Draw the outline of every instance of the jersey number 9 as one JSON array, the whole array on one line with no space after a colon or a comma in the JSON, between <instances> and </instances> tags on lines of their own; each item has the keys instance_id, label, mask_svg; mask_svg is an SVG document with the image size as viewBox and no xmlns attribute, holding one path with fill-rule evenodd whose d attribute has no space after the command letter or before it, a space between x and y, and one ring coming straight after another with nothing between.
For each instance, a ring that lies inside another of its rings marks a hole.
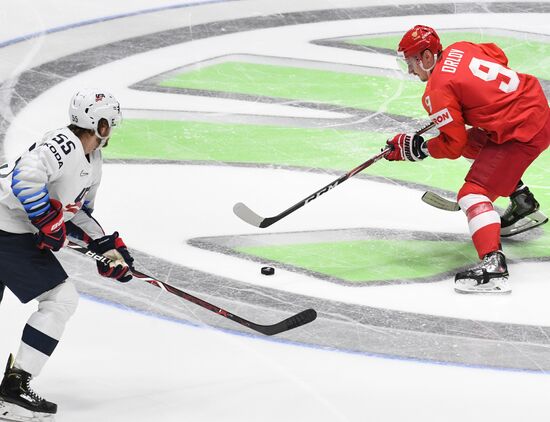
<instances>
[{"instance_id":1,"label":"jersey number 9","mask_svg":"<svg viewBox=\"0 0 550 422\"><path fill-rule=\"evenodd\" d=\"M505 93L510 93L516 90L519 85L519 78L516 72L497 63L491 62L473 57L468 67L475 76L485 81L491 81L495 80L499 74L503 75L509 79L507 83L502 80L498 88Z\"/></svg>"}]
</instances>

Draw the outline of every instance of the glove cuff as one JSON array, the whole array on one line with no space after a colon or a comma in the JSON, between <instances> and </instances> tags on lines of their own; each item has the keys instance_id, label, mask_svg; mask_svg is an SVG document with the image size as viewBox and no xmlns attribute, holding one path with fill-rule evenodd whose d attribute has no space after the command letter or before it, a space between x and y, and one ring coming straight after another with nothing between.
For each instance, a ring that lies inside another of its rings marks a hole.
<instances>
[{"instance_id":1,"label":"glove cuff","mask_svg":"<svg viewBox=\"0 0 550 422\"><path fill-rule=\"evenodd\" d=\"M423 140L423 139L421 136L422 141L420 145L420 150L419 148L421 155L421 159L423 159L430 156L429 150L428 149L427 140Z\"/></svg>"},{"instance_id":2,"label":"glove cuff","mask_svg":"<svg viewBox=\"0 0 550 422\"><path fill-rule=\"evenodd\" d=\"M62 206L60 202L54 199L50 199L50 206L48 211L35 218L31 219L31 223L39 230L48 224L52 223L52 230L57 230L63 221L63 213L61 212Z\"/></svg>"},{"instance_id":3,"label":"glove cuff","mask_svg":"<svg viewBox=\"0 0 550 422\"><path fill-rule=\"evenodd\" d=\"M427 150L426 142L422 136L415 134L412 139L411 152L412 157L406 157L411 161L419 161L425 159L429 154Z\"/></svg>"}]
</instances>

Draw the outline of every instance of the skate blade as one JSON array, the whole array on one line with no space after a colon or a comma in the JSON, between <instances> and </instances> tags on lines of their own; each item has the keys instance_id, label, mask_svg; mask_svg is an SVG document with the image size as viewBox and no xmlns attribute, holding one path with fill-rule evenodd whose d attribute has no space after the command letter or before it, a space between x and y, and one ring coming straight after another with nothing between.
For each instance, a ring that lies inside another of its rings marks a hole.
<instances>
[{"instance_id":1,"label":"skate blade","mask_svg":"<svg viewBox=\"0 0 550 422\"><path fill-rule=\"evenodd\" d=\"M456 287L454 288L455 292L462 294L468 295L469 294L500 294L498 295L507 294L511 294L512 291L511 288L500 290L491 289L483 290L475 289L477 290L469 289L465 289L463 290Z\"/></svg>"},{"instance_id":2,"label":"skate blade","mask_svg":"<svg viewBox=\"0 0 550 422\"><path fill-rule=\"evenodd\" d=\"M544 224L548 222L548 217L540 211L537 211L523 218L512 225L501 229L501 237L510 237L527 231Z\"/></svg>"},{"instance_id":3,"label":"skate blade","mask_svg":"<svg viewBox=\"0 0 550 422\"><path fill-rule=\"evenodd\" d=\"M14 404L8 403L0 400L0 421L5 422L55 422L55 415L37 412L30 411Z\"/></svg>"},{"instance_id":4,"label":"skate blade","mask_svg":"<svg viewBox=\"0 0 550 422\"><path fill-rule=\"evenodd\" d=\"M463 294L510 294L512 290L507 280L497 279L492 279L489 283L485 284L481 284L477 285L475 280L471 280L473 284L464 284L466 283L455 284L454 290L458 293Z\"/></svg>"}]
</instances>

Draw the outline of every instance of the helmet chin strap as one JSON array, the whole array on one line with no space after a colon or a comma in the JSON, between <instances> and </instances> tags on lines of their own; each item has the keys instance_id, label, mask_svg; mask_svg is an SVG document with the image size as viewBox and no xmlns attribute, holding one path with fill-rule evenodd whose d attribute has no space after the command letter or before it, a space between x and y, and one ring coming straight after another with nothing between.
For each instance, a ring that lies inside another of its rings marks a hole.
<instances>
[{"instance_id":1,"label":"helmet chin strap","mask_svg":"<svg viewBox=\"0 0 550 422\"><path fill-rule=\"evenodd\" d=\"M424 68L422 60L419 60L419 65L422 70L428 73L428 76L432 75L431 74L431 72L434 68L437 62L437 54L433 54L434 61L432 66L429 68L428 69Z\"/></svg>"},{"instance_id":2,"label":"helmet chin strap","mask_svg":"<svg viewBox=\"0 0 550 422\"><path fill-rule=\"evenodd\" d=\"M109 128L109 131L108 136L106 136L104 137L99 134L98 128L95 129L95 134L98 138L100 141L100 143L99 148L100 148L104 147L108 140L110 136L111 132L111 128Z\"/></svg>"},{"instance_id":3,"label":"helmet chin strap","mask_svg":"<svg viewBox=\"0 0 550 422\"><path fill-rule=\"evenodd\" d=\"M106 144L109 138L110 137L99 137L100 141L99 148L103 148Z\"/></svg>"}]
</instances>

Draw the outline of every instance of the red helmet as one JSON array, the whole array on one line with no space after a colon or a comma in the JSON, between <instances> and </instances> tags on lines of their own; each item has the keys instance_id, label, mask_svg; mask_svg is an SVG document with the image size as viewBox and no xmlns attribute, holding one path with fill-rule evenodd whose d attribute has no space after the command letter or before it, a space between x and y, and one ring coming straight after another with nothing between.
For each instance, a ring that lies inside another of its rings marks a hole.
<instances>
[{"instance_id":1,"label":"red helmet","mask_svg":"<svg viewBox=\"0 0 550 422\"><path fill-rule=\"evenodd\" d=\"M402 53L405 59L418 55L427 49L431 51L434 54L439 54L443 49L438 35L434 29L430 27L421 25L417 25L405 33L398 46L398 53Z\"/></svg>"}]
</instances>

